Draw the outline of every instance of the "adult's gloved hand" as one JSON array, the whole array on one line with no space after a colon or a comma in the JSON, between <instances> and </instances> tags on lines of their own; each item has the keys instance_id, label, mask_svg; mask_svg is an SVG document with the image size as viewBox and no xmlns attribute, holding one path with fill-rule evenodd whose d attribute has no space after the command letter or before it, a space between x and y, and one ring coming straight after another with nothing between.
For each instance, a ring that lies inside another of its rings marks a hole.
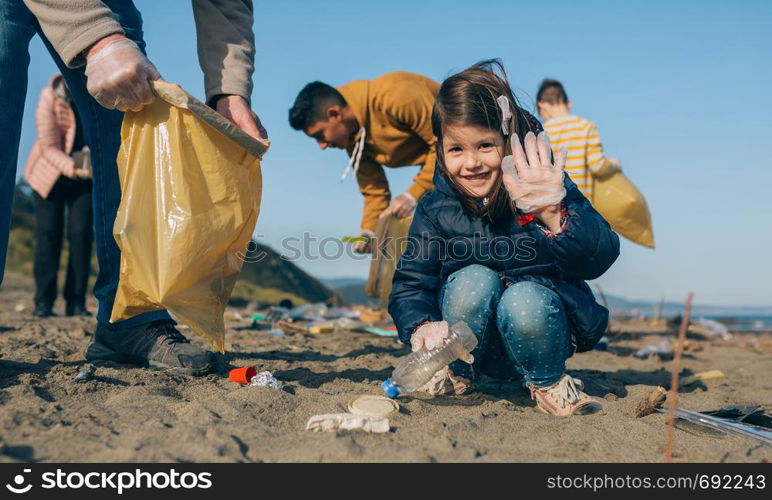
<instances>
[{"instance_id":1,"label":"adult's gloved hand","mask_svg":"<svg viewBox=\"0 0 772 500\"><path fill-rule=\"evenodd\" d=\"M257 114L251 110L248 102L244 97L236 95L223 95L217 99L215 106L216 111L228 119L243 131L252 137L260 141L264 142L268 140L268 135Z\"/></svg>"},{"instance_id":2,"label":"adult's gloved hand","mask_svg":"<svg viewBox=\"0 0 772 500\"><path fill-rule=\"evenodd\" d=\"M146 105L153 102L155 96L149 81L159 79L160 75L154 66L140 50L136 43L127 38L120 36L102 45L98 42L87 54L86 61L87 90L102 106L111 109L139 111Z\"/></svg>"},{"instance_id":3,"label":"adult's gloved hand","mask_svg":"<svg viewBox=\"0 0 772 500\"><path fill-rule=\"evenodd\" d=\"M373 245L372 243L376 235L373 231L367 230L363 230L359 235L362 239L362 241L358 241L353 245L352 250L356 253L364 254L367 253L372 253L373 249Z\"/></svg>"},{"instance_id":4,"label":"adult's gloved hand","mask_svg":"<svg viewBox=\"0 0 772 500\"><path fill-rule=\"evenodd\" d=\"M418 328L412 335L410 340L411 344L411 348L413 352L417 351L424 347L428 350L432 350L440 346L449 335L449 325L447 321L440 321L436 322L428 322ZM461 351L458 359L471 364L474 360L473 355L467 352Z\"/></svg>"},{"instance_id":5,"label":"adult's gloved hand","mask_svg":"<svg viewBox=\"0 0 772 500\"><path fill-rule=\"evenodd\" d=\"M525 212L533 212L559 204L566 195L563 179L567 153L564 149L560 150L554 166L552 165L549 138L545 132L541 132L537 138L534 133L529 131L524 140L525 146L525 152L516 133L512 134L510 140L512 155L505 156L502 161L502 179L511 199L519 209Z\"/></svg>"},{"instance_id":6,"label":"adult's gloved hand","mask_svg":"<svg viewBox=\"0 0 772 500\"><path fill-rule=\"evenodd\" d=\"M413 196L408 193L403 193L395 198L385 210L381 213L379 217L382 218L392 214L400 219L411 215L417 206L417 202Z\"/></svg>"}]
</instances>

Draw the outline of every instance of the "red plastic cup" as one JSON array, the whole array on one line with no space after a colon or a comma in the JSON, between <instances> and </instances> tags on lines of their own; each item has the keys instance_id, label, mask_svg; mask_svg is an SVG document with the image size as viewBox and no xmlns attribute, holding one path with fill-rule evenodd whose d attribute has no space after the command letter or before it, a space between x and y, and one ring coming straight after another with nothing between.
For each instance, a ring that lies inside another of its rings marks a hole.
<instances>
[{"instance_id":1,"label":"red plastic cup","mask_svg":"<svg viewBox=\"0 0 772 500\"><path fill-rule=\"evenodd\" d=\"M229 372L229 380L235 382L243 384L249 383L252 378L256 375L256 368L249 366L251 367L244 367L233 369Z\"/></svg>"}]
</instances>

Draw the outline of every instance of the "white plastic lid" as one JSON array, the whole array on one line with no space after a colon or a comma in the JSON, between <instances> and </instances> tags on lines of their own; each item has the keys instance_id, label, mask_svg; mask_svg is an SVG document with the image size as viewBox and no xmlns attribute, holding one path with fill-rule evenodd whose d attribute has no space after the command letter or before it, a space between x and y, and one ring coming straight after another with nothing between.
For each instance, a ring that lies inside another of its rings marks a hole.
<instances>
[{"instance_id":1,"label":"white plastic lid","mask_svg":"<svg viewBox=\"0 0 772 500\"><path fill-rule=\"evenodd\" d=\"M351 413L368 416L382 418L387 417L395 413L399 410L399 404L395 401L384 396L372 395L364 395L354 399L349 403L348 408Z\"/></svg>"}]
</instances>

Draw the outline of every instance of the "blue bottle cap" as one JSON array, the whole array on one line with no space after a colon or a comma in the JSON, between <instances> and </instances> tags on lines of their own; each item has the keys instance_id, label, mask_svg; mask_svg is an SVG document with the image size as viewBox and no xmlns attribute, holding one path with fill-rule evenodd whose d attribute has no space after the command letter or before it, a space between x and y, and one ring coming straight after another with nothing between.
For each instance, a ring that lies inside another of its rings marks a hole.
<instances>
[{"instance_id":1,"label":"blue bottle cap","mask_svg":"<svg viewBox=\"0 0 772 500\"><path fill-rule=\"evenodd\" d=\"M399 394L399 390L397 386L393 384L393 383L389 378L380 385L382 389L388 398L395 399Z\"/></svg>"}]
</instances>

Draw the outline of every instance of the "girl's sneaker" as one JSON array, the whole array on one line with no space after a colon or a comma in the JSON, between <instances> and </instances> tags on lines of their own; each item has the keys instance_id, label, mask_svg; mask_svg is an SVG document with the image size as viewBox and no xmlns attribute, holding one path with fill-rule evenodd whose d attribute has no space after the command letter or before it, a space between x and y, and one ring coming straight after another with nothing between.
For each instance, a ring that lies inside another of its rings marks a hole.
<instances>
[{"instance_id":1,"label":"girl's sneaker","mask_svg":"<svg viewBox=\"0 0 772 500\"><path fill-rule=\"evenodd\" d=\"M594 413L602 409L602 405L595 399L583 392L583 384L581 380L572 377L565 373L558 382L550 386L540 387L528 384L531 394L531 398L535 400L539 410L545 413L557 416L565 416Z\"/></svg>"}]
</instances>

